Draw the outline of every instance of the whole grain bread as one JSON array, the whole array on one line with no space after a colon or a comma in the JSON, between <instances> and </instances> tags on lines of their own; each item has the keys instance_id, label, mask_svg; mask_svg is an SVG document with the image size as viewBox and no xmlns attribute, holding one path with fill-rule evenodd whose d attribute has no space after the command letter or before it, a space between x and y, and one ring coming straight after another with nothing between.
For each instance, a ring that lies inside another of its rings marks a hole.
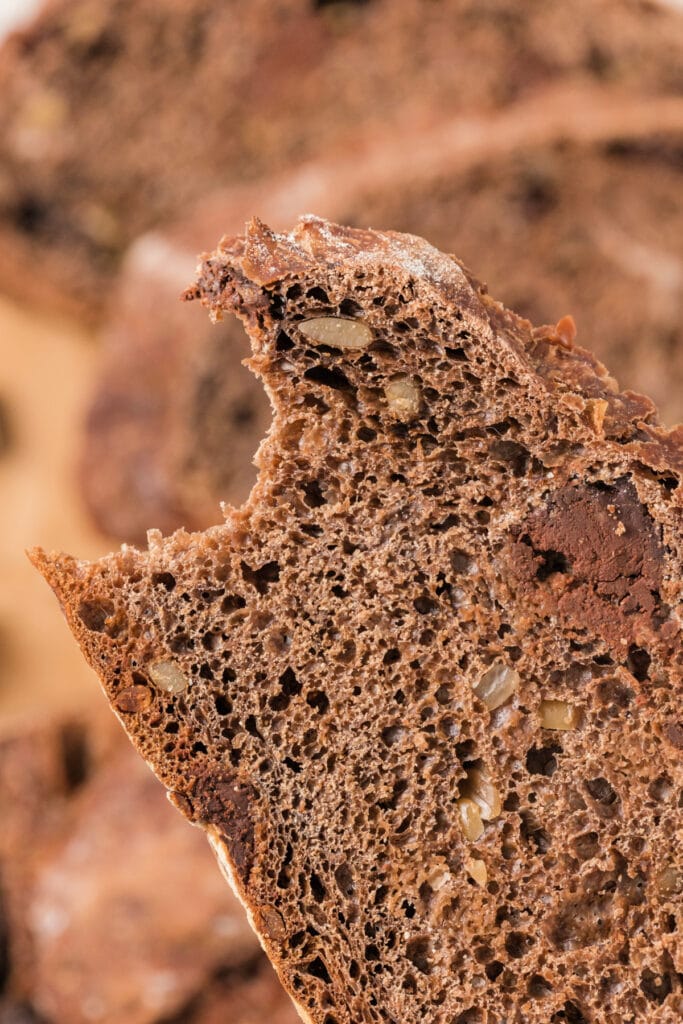
<instances>
[{"instance_id":1,"label":"whole grain bread","mask_svg":"<svg viewBox=\"0 0 683 1024\"><path fill-rule=\"evenodd\" d=\"M203 827L303 1018L321 1024L385 1021L463 1024L673 1024L681 1020L683 877L681 809L683 726L680 718L681 494L683 431L660 428L650 400L619 388L600 362L575 344L572 320L537 329L490 298L462 264L414 236L348 229L308 216L288 235L276 235L258 221L205 259L188 298L201 298L216 320L232 312L244 319L253 347L252 365L273 403L273 424L257 455L259 478L246 504L203 534L150 535L148 552L128 547L92 565L65 555L33 553L125 728L187 818Z\"/></svg>"},{"instance_id":2,"label":"whole grain bread","mask_svg":"<svg viewBox=\"0 0 683 1024\"><path fill-rule=\"evenodd\" d=\"M171 219L199 193L260 178L331 150L353 153L366 140L388 130L400 139L407 124L429 124L435 112L457 116L505 108L522 97L561 81L571 85L618 86L635 98L680 94L683 19L678 12L635 0L575 0L574 4L467 0L379 0L351 3L281 0L219 5L207 12L205 0L47 0L32 25L10 36L0 52L0 286L30 300L63 307L91 320L100 315L124 251L140 233Z\"/></svg>"}]
</instances>

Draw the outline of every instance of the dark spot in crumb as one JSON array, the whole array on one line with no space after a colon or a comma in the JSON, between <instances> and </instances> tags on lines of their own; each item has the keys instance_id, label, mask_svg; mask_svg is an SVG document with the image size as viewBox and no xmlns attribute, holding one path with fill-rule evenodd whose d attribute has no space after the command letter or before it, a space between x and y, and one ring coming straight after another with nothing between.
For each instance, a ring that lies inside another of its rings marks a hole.
<instances>
[{"instance_id":1,"label":"dark spot in crumb","mask_svg":"<svg viewBox=\"0 0 683 1024\"><path fill-rule=\"evenodd\" d=\"M254 849L254 827L252 819L252 808L255 802L255 792L252 787L241 783L235 777L219 777L199 779L195 791L196 816L203 822L213 825L225 842L240 878L245 884L248 880L253 863Z\"/></svg>"}]
</instances>

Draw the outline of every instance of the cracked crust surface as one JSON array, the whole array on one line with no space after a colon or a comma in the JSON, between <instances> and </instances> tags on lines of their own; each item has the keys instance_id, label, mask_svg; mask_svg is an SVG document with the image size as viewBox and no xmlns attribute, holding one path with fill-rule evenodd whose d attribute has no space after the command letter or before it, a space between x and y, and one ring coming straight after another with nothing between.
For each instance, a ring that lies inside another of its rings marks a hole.
<instances>
[{"instance_id":1,"label":"cracked crust surface","mask_svg":"<svg viewBox=\"0 0 683 1024\"><path fill-rule=\"evenodd\" d=\"M91 565L63 555L34 554L127 731L187 817L208 831L269 955L295 1001L315 1024L373 1022L673 1024L681 1018L682 920L680 686L681 432L661 429L650 400L619 389L600 362L574 344L571 321L536 329L494 301L460 263L412 235L348 229L308 216L288 235L277 235L257 221L205 258L187 298L201 298L216 320L235 312L245 323L253 348L250 366L262 380L273 406L273 424L257 455L259 479L246 504L203 534L150 535L147 552L129 548Z\"/></svg>"}]
</instances>

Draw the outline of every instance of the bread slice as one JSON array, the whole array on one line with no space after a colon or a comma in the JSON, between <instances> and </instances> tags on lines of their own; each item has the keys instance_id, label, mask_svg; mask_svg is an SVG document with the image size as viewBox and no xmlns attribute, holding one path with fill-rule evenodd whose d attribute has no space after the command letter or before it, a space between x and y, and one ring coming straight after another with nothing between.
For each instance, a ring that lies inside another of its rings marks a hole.
<instances>
[{"instance_id":1,"label":"bread slice","mask_svg":"<svg viewBox=\"0 0 683 1024\"><path fill-rule=\"evenodd\" d=\"M304 1020L327 1024L385 1021L462 1024L680 1022L683 973L680 667L682 430L663 431L649 399L619 389L600 362L574 344L572 320L536 329L491 299L459 262L414 236L348 229L308 216L288 235L275 234L257 220L205 259L188 298L201 298L216 320L235 312L244 320L253 345L252 368L263 381L274 408L273 425L257 456L260 477L245 506L202 534L149 535L149 551L126 548L92 565L65 555L33 553L126 730L187 817L204 828Z\"/></svg>"}]
</instances>

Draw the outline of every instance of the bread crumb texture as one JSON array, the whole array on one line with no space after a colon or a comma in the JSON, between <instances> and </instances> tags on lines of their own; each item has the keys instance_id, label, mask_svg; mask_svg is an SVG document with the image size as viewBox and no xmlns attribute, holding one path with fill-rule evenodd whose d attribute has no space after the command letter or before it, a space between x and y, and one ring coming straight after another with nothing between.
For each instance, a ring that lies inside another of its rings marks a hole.
<instances>
[{"instance_id":1,"label":"bread crumb texture","mask_svg":"<svg viewBox=\"0 0 683 1024\"><path fill-rule=\"evenodd\" d=\"M304 1015L316 1024L535 1024L679 1024L683 1016L683 883L681 663L681 431L660 428L650 400L620 389L601 364L575 343L567 324L535 328L495 302L460 263L413 236L348 229L307 216L289 235L277 235L257 221L205 258L187 298L200 298L216 321L234 312L243 320L254 348L250 363L274 405L273 424L257 455L259 478L246 504L203 534L150 534L147 552L128 547L92 565L64 555L34 554L129 735L189 819L207 828L276 968Z\"/></svg>"}]
</instances>

